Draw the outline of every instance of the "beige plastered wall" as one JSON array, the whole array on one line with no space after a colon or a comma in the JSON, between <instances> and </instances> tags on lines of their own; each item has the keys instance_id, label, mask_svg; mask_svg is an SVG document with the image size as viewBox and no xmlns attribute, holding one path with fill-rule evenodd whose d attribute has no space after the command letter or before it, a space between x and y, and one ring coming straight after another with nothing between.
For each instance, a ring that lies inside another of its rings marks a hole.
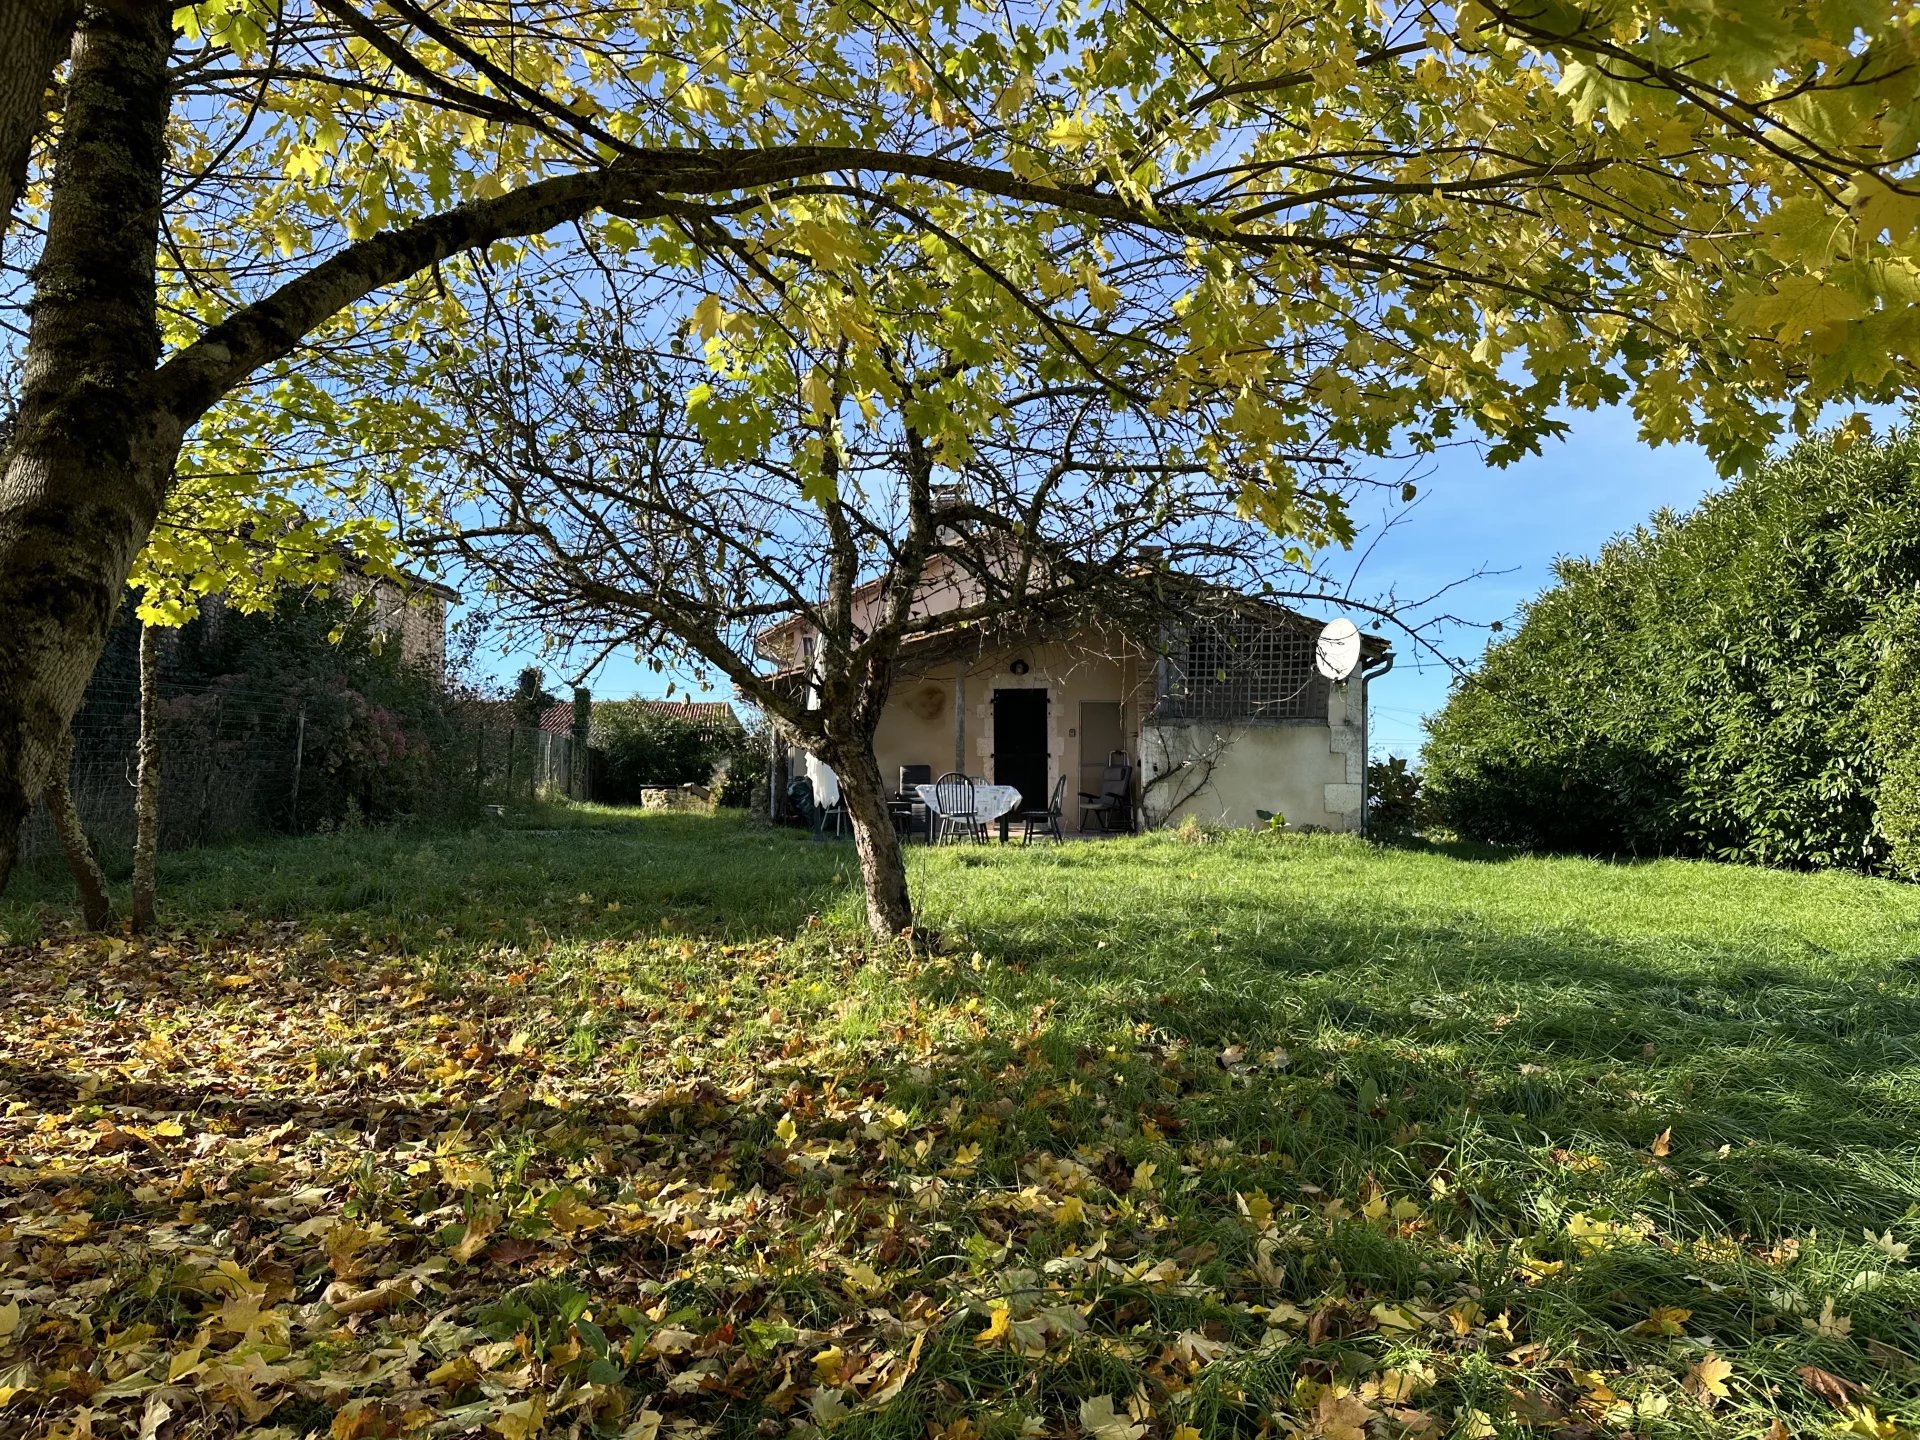
<instances>
[{"instance_id":1,"label":"beige plastered wall","mask_svg":"<svg viewBox=\"0 0 1920 1440\"><path fill-rule=\"evenodd\" d=\"M1085 702L1120 703L1122 736L1130 754L1139 755L1141 699L1150 697L1150 670L1125 642L1091 638L1079 642L1037 644L967 661L946 663L899 677L876 734L875 746L883 779L892 786L903 764L928 764L936 776L950 770L989 779L993 776L993 696L996 689L1040 688L1049 691L1048 722L1049 786L1063 773L1068 777L1062 821L1068 831L1078 829L1081 767L1080 706ZM1036 809L1046 803L1047 796L1022 798ZM1015 674L1014 662L1025 661L1027 674ZM1088 758L1102 762L1105 754Z\"/></svg>"},{"instance_id":2,"label":"beige plastered wall","mask_svg":"<svg viewBox=\"0 0 1920 1440\"><path fill-rule=\"evenodd\" d=\"M1174 825L1191 816L1200 822L1238 828L1257 828L1267 824L1258 811L1282 816L1290 827L1314 826L1336 831L1359 831L1364 807L1364 682L1356 679L1331 687L1327 723L1153 724L1143 736L1143 772L1149 781L1142 807L1148 826Z\"/></svg>"},{"instance_id":3,"label":"beige plastered wall","mask_svg":"<svg viewBox=\"0 0 1920 1440\"><path fill-rule=\"evenodd\" d=\"M1153 707L1152 661L1123 642L1095 639L1046 643L903 673L896 681L874 739L882 779L891 789L903 764L926 764L935 776L950 770L990 779L993 774L992 695L997 688L1048 689L1049 784L1064 772L1068 778L1062 821L1068 832L1078 830L1082 759L1098 765L1105 755L1082 756L1078 727L1082 702L1119 702L1123 741L1136 764L1135 793L1143 823L1150 828L1177 824L1190 815L1203 823L1255 829L1268 823L1257 812L1283 815L1289 825L1358 832L1364 806L1364 683L1356 680L1331 687L1328 722L1170 725L1145 722ZM1016 660L1026 661L1027 674L1012 673Z\"/></svg>"}]
</instances>

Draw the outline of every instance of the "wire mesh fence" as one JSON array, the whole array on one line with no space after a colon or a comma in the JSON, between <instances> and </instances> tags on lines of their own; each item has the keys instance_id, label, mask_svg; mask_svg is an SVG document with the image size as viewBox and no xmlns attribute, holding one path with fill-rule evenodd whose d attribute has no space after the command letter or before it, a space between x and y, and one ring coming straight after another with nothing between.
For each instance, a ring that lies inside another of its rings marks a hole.
<instances>
[{"instance_id":1,"label":"wire mesh fence","mask_svg":"<svg viewBox=\"0 0 1920 1440\"><path fill-rule=\"evenodd\" d=\"M573 737L518 725L508 703L446 694L434 705L397 714L349 688L303 679L169 674L163 663L156 689L161 783L160 838L163 851L203 845L251 834L312 832L354 823L457 815L542 800L592 797L591 752ZM75 747L69 783L74 805L104 864L130 854L134 835L139 715L138 671L116 663L110 650L73 724ZM23 858L40 865L60 851L43 804L35 808L23 835Z\"/></svg>"}]
</instances>

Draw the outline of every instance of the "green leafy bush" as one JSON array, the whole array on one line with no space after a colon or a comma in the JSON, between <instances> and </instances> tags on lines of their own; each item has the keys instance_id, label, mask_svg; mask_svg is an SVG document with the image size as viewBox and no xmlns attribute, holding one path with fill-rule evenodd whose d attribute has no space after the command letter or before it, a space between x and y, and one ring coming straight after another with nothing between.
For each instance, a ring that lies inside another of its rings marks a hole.
<instances>
[{"instance_id":1,"label":"green leafy bush","mask_svg":"<svg viewBox=\"0 0 1920 1440\"><path fill-rule=\"evenodd\" d=\"M1877 826L1887 849L1889 870L1906 878L1920 878L1920 654L1912 647L1891 648L1868 704L1868 725L1874 759L1880 768ZM1920 620L1920 607L1903 607L1900 628L1910 635Z\"/></svg>"},{"instance_id":2,"label":"green leafy bush","mask_svg":"<svg viewBox=\"0 0 1920 1440\"><path fill-rule=\"evenodd\" d=\"M670 715L642 700L599 702L593 710L593 744L606 755L599 796L615 804L636 802L643 787L712 783L718 770L740 750L746 738L738 723L708 724Z\"/></svg>"},{"instance_id":3,"label":"green leafy bush","mask_svg":"<svg viewBox=\"0 0 1920 1440\"><path fill-rule=\"evenodd\" d=\"M1498 640L1431 723L1424 757L1429 795L1441 819L1463 835L1492 842L1597 853L1679 853L1791 866L1920 868L1920 774L1902 781L1920 739L1920 717L1900 719L1916 706L1911 607L1894 601L1920 593L1920 442L1911 430L1849 447L1834 435L1805 442L1682 517L1666 511L1604 547L1598 559L1562 561L1557 584L1526 607L1520 628ZM1895 823L1917 838L1896 839Z\"/></svg>"},{"instance_id":4,"label":"green leafy bush","mask_svg":"<svg viewBox=\"0 0 1920 1440\"><path fill-rule=\"evenodd\" d=\"M1369 762L1367 769L1367 800L1369 825L1378 833L1412 832L1425 822L1424 780L1420 772L1412 767L1406 757L1390 756L1382 761Z\"/></svg>"}]
</instances>

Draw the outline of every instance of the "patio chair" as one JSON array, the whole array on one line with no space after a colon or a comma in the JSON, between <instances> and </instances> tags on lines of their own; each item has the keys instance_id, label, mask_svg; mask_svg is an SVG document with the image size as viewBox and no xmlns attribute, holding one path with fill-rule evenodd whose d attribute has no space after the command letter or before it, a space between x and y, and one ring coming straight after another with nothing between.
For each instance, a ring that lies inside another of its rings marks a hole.
<instances>
[{"instance_id":1,"label":"patio chair","mask_svg":"<svg viewBox=\"0 0 1920 1440\"><path fill-rule=\"evenodd\" d=\"M1030 843L1037 833L1047 834L1056 842L1063 841L1061 822L1064 799L1066 777L1063 773L1056 780L1048 806L1043 809L1021 811L1018 817L1023 823L1022 843Z\"/></svg>"},{"instance_id":2,"label":"patio chair","mask_svg":"<svg viewBox=\"0 0 1920 1440\"><path fill-rule=\"evenodd\" d=\"M931 765L900 765L898 788L888 803L895 830L903 843L910 842L916 833L931 841L931 813L917 792L917 786L933 782Z\"/></svg>"},{"instance_id":3,"label":"patio chair","mask_svg":"<svg viewBox=\"0 0 1920 1440\"><path fill-rule=\"evenodd\" d=\"M987 838L985 826L977 819L973 783L968 777L958 772L947 772L936 781L932 839L935 844L948 838L970 833L983 844Z\"/></svg>"},{"instance_id":4,"label":"patio chair","mask_svg":"<svg viewBox=\"0 0 1920 1440\"><path fill-rule=\"evenodd\" d=\"M1092 815L1101 831L1132 831L1131 766L1122 751L1114 750L1109 753L1104 769L1101 790L1097 795L1082 791L1077 793L1080 803L1080 829L1087 829L1087 816Z\"/></svg>"}]
</instances>

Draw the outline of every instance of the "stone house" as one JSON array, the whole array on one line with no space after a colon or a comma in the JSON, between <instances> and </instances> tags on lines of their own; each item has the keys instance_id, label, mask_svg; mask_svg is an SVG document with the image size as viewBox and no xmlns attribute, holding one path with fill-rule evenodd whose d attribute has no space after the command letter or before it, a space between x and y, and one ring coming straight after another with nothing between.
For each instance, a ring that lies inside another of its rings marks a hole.
<instances>
[{"instance_id":1,"label":"stone house","mask_svg":"<svg viewBox=\"0 0 1920 1440\"><path fill-rule=\"evenodd\" d=\"M874 741L882 777L892 786L902 766L925 765L936 775L951 770L1020 789L1024 805L1044 806L1059 776L1067 777L1063 822L1068 830L1082 829L1078 793L1100 794L1105 767L1116 756L1131 766L1133 823L1153 829L1187 819L1230 827L1257 828L1276 815L1290 826L1355 832L1364 828L1368 685L1392 666L1391 648L1381 635L1362 635L1362 663L1348 679L1334 683L1316 672L1314 653L1322 623L1272 602L1206 586L1207 603L1163 620L1151 636L1082 621L1056 622L1037 616L930 632L905 645ZM778 673L802 680L812 665L818 634L795 616L761 633L758 650ZM934 615L963 603L965 584L936 572L923 587L922 612ZM880 582L872 582L855 596L857 609L878 603ZM805 754L795 750L788 763L797 774Z\"/></svg>"}]
</instances>

